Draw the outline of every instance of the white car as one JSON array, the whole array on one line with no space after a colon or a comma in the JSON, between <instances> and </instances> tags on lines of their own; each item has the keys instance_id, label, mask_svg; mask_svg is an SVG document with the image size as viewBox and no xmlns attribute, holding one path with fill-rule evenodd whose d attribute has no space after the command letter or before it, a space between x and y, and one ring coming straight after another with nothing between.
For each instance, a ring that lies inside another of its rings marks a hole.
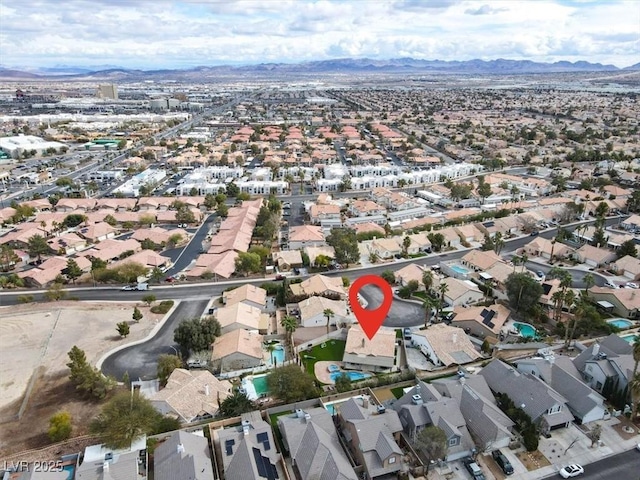
<instances>
[{"instance_id":1,"label":"white car","mask_svg":"<svg viewBox=\"0 0 640 480\"><path fill-rule=\"evenodd\" d=\"M584 468L577 464L573 464L563 467L560 471L560 476L564 478L571 478L576 477L584 473Z\"/></svg>"},{"instance_id":2,"label":"white car","mask_svg":"<svg viewBox=\"0 0 640 480\"><path fill-rule=\"evenodd\" d=\"M604 286L610 288L615 289L620 288L617 285L612 282L606 282Z\"/></svg>"},{"instance_id":3,"label":"white car","mask_svg":"<svg viewBox=\"0 0 640 480\"><path fill-rule=\"evenodd\" d=\"M626 288L637 289L639 288L638 284L631 282L627 282L625 286Z\"/></svg>"}]
</instances>

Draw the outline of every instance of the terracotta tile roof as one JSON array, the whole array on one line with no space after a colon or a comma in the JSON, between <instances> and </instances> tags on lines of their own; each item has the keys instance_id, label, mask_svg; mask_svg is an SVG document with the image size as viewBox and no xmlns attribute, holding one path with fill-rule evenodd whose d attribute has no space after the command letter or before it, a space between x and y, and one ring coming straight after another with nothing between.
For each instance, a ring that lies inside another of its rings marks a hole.
<instances>
[{"instance_id":1,"label":"terracotta tile roof","mask_svg":"<svg viewBox=\"0 0 640 480\"><path fill-rule=\"evenodd\" d=\"M378 331L372 340L367 337L359 325L353 325L348 331L345 349L345 354L350 354L360 356L395 357L395 341L396 343L395 331L383 328Z\"/></svg>"}]
</instances>

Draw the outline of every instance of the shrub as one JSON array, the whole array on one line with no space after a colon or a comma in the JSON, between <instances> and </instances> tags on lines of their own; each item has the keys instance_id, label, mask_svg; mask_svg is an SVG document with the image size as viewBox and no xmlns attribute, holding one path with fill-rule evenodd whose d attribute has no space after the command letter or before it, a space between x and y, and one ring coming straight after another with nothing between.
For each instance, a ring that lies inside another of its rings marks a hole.
<instances>
[{"instance_id":1,"label":"shrub","mask_svg":"<svg viewBox=\"0 0 640 480\"><path fill-rule=\"evenodd\" d=\"M17 297L17 301L20 303L29 303L33 302L34 298L33 295L21 295Z\"/></svg>"},{"instance_id":2,"label":"shrub","mask_svg":"<svg viewBox=\"0 0 640 480\"><path fill-rule=\"evenodd\" d=\"M53 442L57 442L68 439L71 435L72 429L72 416L67 412L62 411L52 416L49 421L49 426L48 433L49 439Z\"/></svg>"},{"instance_id":3,"label":"shrub","mask_svg":"<svg viewBox=\"0 0 640 480\"><path fill-rule=\"evenodd\" d=\"M158 304L151 307L150 311L153 313L162 314L166 314L172 307L174 303L172 300L165 300L163 301L162 301Z\"/></svg>"}]
</instances>

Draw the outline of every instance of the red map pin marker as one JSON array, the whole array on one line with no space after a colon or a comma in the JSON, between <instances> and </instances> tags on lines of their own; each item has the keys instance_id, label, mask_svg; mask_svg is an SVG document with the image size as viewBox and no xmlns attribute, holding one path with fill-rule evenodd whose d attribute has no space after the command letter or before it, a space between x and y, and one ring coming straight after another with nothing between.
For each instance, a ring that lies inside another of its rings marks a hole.
<instances>
[{"instance_id":1,"label":"red map pin marker","mask_svg":"<svg viewBox=\"0 0 640 480\"><path fill-rule=\"evenodd\" d=\"M376 275L365 275L354 281L349 290L349 297L352 310L367 337L371 340L375 335L384 321L390 309L393 299L393 293L391 287L388 282L381 277ZM358 292L364 286L369 284L374 285L380 288L383 294L383 301L379 308L372 310L366 309L361 306L358 300Z\"/></svg>"}]
</instances>

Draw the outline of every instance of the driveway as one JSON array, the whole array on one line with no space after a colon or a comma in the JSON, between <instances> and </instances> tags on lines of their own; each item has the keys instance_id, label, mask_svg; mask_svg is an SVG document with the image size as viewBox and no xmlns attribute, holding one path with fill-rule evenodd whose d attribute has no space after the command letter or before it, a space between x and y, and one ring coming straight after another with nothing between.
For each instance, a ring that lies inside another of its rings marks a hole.
<instances>
[{"instance_id":1,"label":"driveway","mask_svg":"<svg viewBox=\"0 0 640 480\"><path fill-rule=\"evenodd\" d=\"M215 214L210 214L193 236L190 241L185 247L164 252L163 251L163 256L170 257L175 264L165 273L169 276L179 273L189 266L194 259L199 255L202 248L202 242L206 237L211 226L217 215Z\"/></svg>"},{"instance_id":2,"label":"driveway","mask_svg":"<svg viewBox=\"0 0 640 480\"><path fill-rule=\"evenodd\" d=\"M422 325L424 324L424 309L418 304L404 301L394 297L392 305L386 319L383 324L388 327L398 328L399 327L408 327ZM376 287L372 285L365 285L360 290L360 294L368 303L369 309L374 310L382 303L382 292Z\"/></svg>"}]
</instances>

